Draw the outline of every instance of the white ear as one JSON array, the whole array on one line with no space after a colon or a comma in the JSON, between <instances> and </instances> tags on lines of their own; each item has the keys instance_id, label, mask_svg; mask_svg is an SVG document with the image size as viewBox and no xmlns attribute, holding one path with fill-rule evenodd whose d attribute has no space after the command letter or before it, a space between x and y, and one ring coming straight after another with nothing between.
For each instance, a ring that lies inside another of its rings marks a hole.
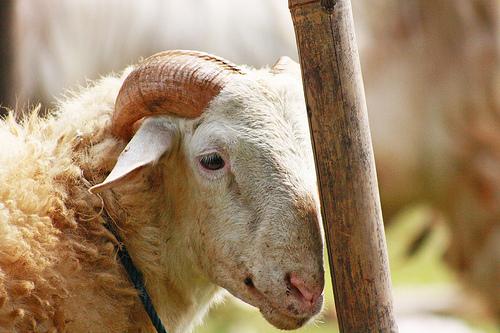
<instances>
[{"instance_id":1,"label":"white ear","mask_svg":"<svg viewBox=\"0 0 500 333\"><path fill-rule=\"evenodd\" d=\"M116 164L111 172L105 180L100 184L95 185L88 190L92 193L96 193L115 186L125 182L131 177L144 167L156 163L162 155L171 150L174 142L176 129L168 120L162 117L154 117L145 119L134 136L119 156Z\"/></svg>"},{"instance_id":2,"label":"white ear","mask_svg":"<svg viewBox=\"0 0 500 333\"><path fill-rule=\"evenodd\" d=\"M290 58L286 56L283 56L278 59L278 61L272 66L271 70L273 74L288 73L294 75L300 75L300 65L296 62Z\"/></svg>"}]
</instances>

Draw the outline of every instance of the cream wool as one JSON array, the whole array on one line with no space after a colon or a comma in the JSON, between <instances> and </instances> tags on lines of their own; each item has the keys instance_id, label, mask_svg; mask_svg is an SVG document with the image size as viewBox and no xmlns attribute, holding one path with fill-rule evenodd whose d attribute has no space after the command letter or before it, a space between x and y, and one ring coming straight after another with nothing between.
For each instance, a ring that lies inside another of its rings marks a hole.
<instances>
[{"instance_id":1,"label":"cream wool","mask_svg":"<svg viewBox=\"0 0 500 333\"><path fill-rule=\"evenodd\" d=\"M18 124L11 116L0 124L0 140L5 145L0 154L0 332L152 332L152 327L133 288L116 258L115 239L104 226L100 214L104 205L116 224L135 263L144 275L147 288L158 312L170 333L189 332L202 318L223 287L234 295L259 308L266 319L277 327L290 329L299 327L320 311L322 302L323 274L322 248L313 162L297 65L288 62L288 73L278 73L271 70L248 70L248 74L233 82L215 97L200 119L189 120L166 116L143 122L137 134L152 122L170 129L174 136L173 149L156 163L126 177L119 185L94 195L87 191L91 186L102 182L113 168L126 144L111 135L109 126L116 96L130 68L120 77L108 77L62 101L51 116L42 119L34 112ZM218 150L227 160L226 168L209 174L197 166L200 155L208 150Z\"/></svg>"},{"instance_id":2,"label":"cream wool","mask_svg":"<svg viewBox=\"0 0 500 333\"><path fill-rule=\"evenodd\" d=\"M85 332L123 332L135 328L131 320L136 312L139 321L146 322L134 291L122 273L122 269L114 258L113 238L102 225L102 221L97 214L102 203L86 191L89 185L84 183L82 165L87 164L98 170L106 170L112 162L113 153L118 154L120 146L105 131L122 78L109 77L58 106L57 115L43 119L37 116L36 110L19 125L11 116L0 124L0 140L4 145L0 153L0 332L49 332L62 331ZM89 156L88 149L107 151Z\"/></svg>"},{"instance_id":3,"label":"cream wool","mask_svg":"<svg viewBox=\"0 0 500 333\"><path fill-rule=\"evenodd\" d=\"M1 151L2 166L0 170L1 195L0 206L0 332L46 331L89 332L122 332L153 331L137 296L115 255L114 237L102 226L104 222L99 215L103 202L87 191L90 186L86 181L99 182L110 171L124 146L110 135L108 127L116 96L124 78L130 69L121 77L108 77L61 103L53 115L45 119L38 117L36 110L19 125L11 116L0 126L1 140L6 143L6 149ZM183 305L183 295L177 294L175 287L168 286L163 290L151 290L152 298L158 298L158 294L169 294L169 303L174 309L161 316L175 332L189 331L197 322L195 315L205 313L196 306L200 301L206 309L210 298L195 294ZM138 248L153 243L158 230L150 225L141 229ZM148 264L146 255L158 251L135 251L135 245L130 239L127 243L131 253L147 254L134 259L140 266ZM155 269L144 269L144 274L154 279L157 273ZM141 211L149 206L134 197ZM155 258L150 258L153 267L158 264ZM178 270L180 264L174 263Z\"/></svg>"}]
</instances>

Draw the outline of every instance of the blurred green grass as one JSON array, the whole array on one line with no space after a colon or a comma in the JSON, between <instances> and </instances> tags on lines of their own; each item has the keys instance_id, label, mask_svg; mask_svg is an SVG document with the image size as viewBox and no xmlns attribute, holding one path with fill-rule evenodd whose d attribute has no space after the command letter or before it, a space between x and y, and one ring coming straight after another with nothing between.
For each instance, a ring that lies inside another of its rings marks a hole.
<instances>
[{"instance_id":1,"label":"blurred green grass","mask_svg":"<svg viewBox=\"0 0 500 333\"><path fill-rule=\"evenodd\" d=\"M408 249L417 236L422 234L423 228L430 225L435 217L433 211L425 205L416 205L407 209L397 216L386 231L392 278L394 288L403 288L434 285L448 285L457 283L456 278L443 262L442 257L447 246L447 232L443 223L433 223L430 235L423 239L418 251L410 257L407 254ZM202 325L195 330L196 333L237 333L284 332L275 328L265 321L258 310L228 295L225 301L212 309ZM326 276L325 295L325 307L321 315L313 322L294 332L301 333L334 333L338 331L334 308L333 293L328 264L325 253ZM491 333L498 332L493 323L481 318L465 318L469 325L473 327L479 332Z\"/></svg>"}]
</instances>

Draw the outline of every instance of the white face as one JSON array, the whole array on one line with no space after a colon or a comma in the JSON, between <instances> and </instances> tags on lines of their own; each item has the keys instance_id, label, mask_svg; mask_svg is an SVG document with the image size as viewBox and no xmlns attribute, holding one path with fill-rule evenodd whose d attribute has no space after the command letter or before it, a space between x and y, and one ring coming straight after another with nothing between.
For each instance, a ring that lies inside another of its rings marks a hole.
<instances>
[{"instance_id":1,"label":"white face","mask_svg":"<svg viewBox=\"0 0 500 333\"><path fill-rule=\"evenodd\" d=\"M186 262L194 263L194 276L200 274L245 301L259 308L266 319L279 328L290 329L299 327L320 311L323 299L322 295L324 283L323 250L313 158L308 130L308 124L298 71L275 74L265 71L252 71L230 81L199 118L189 120L184 118L152 117L146 118L119 157L115 166L104 182L93 187L94 192L125 183L135 189L135 185L128 180L146 166L156 165L163 155L163 168L154 169L162 175L166 191L156 189L151 194L153 202L159 193L162 204L153 204L156 216L175 215L163 227L175 233ZM151 203L138 202L135 192L130 202L143 208ZM145 181L148 188L163 183ZM154 179L147 177L138 177L139 182Z\"/></svg>"},{"instance_id":2,"label":"white face","mask_svg":"<svg viewBox=\"0 0 500 333\"><path fill-rule=\"evenodd\" d=\"M260 83L246 81L229 86L214 100L201 118L185 123L183 145L196 185L196 195L200 205L207 208L197 219L199 223L192 229L193 244L201 270L215 283L225 288L235 296L259 308L266 319L279 328L290 329L299 327L321 310L324 280L323 251L313 160L308 134L307 121L300 83L295 76L267 74L267 78Z\"/></svg>"}]
</instances>

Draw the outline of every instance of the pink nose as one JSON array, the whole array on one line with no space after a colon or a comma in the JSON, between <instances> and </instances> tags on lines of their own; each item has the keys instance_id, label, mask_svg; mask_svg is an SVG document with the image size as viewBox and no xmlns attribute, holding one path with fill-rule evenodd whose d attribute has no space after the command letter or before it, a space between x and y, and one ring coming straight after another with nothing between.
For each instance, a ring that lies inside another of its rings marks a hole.
<instances>
[{"instance_id":1,"label":"pink nose","mask_svg":"<svg viewBox=\"0 0 500 333\"><path fill-rule=\"evenodd\" d=\"M320 297L322 293L323 289L323 284L315 285L308 284L299 276L293 272L289 274L289 281L291 286L295 288L298 293L298 297L301 302L307 307L311 307L315 305Z\"/></svg>"}]
</instances>

